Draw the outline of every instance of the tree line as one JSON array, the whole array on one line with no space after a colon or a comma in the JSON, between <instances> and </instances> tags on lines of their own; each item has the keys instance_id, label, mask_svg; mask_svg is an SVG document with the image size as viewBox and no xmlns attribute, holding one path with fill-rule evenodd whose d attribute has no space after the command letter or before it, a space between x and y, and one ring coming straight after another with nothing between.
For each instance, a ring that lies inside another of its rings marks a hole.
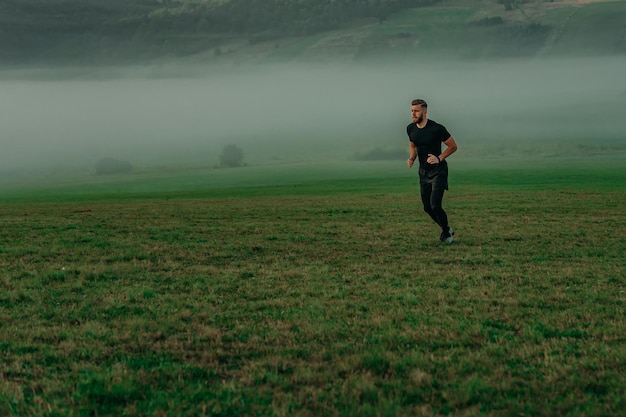
<instances>
[{"instance_id":1,"label":"tree line","mask_svg":"<svg viewBox=\"0 0 626 417\"><path fill-rule=\"evenodd\" d=\"M247 36L251 42L287 36L308 35L321 31L337 28L355 19L372 18L383 20L390 14L403 9L436 4L438 0L185 0L24 0L0 0L0 59L2 63L53 58L103 54L109 56L128 48L128 55L135 56L139 47L143 54L160 54L177 46L185 47L179 53L192 53L194 48L207 48L211 40L217 41L230 36Z\"/></svg>"},{"instance_id":2,"label":"tree line","mask_svg":"<svg viewBox=\"0 0 626 417\"><path fill-rule=\"evenodd\" d=\"M384 19L391 13L404 9L435 4L439 0L233 0L222 2L197 0L181 3L170 4L154 14L165 17L161 25L176 24L178 29L198 30L219 33L248 34L271 30L290 35L304 35L335 28L351 20L362 18L371 18Z\"/></svg>"}]
</instances>

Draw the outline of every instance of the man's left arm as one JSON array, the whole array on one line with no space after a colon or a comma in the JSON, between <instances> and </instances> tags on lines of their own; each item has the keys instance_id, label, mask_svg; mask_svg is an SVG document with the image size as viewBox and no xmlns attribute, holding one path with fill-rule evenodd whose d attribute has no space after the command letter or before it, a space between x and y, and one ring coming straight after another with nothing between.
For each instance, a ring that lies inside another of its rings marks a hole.
<instances>
[{"instance_id":1,"label":"man's left arm","mask_svg":"<svg viewBox=\"0 0 626 417\"><path fill-rule=\"evenodd\" d=\"M446 147L442 153L438 156L439 161L442 161L452 154L457 150L457 145L455 140L451 135L448 139L443 142L446 146Z\"/></svg>"}]
</instances>

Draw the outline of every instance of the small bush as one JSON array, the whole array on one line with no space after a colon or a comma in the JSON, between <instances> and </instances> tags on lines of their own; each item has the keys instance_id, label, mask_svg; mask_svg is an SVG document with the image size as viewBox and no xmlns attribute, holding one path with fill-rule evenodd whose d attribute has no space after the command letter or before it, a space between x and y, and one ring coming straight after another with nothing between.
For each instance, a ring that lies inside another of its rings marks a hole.
<instances>
[{"instance_id":1,"label":"small bush","mask_svg":"<svg viewBox=\"0 0 626 417\"><path fill-rule=\"evenodd\" d=\"M243 150L236 145L231 144L224 147L222 153L220 157L220 167L239 167L243 165Z\"/></svg>"}]
</instances>

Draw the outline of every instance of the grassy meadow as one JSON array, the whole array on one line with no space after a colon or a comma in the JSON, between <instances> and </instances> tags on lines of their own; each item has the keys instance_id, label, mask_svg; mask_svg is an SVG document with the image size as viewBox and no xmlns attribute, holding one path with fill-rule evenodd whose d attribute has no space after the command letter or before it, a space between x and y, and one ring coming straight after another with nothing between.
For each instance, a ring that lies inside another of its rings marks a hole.
<instances>
[{"instance_id":1,"label":"grassy meadow","mask_svg":"<svg viewBox=\"0 0 626 417\"><path fill-rule=\"evenodd\" d=\"M623 153L586 158L537 159L533 162L451 160L451 189L444 201L458 240L450 246L438 242L438 231L419 207L416 172L407 170L403 162L310 164L136 175L126 179L109 178L14 187L4 184L0 207L0 414L11 416L444 416L557 416L619 416L626 410L626 251L626 178Z\"/></svg>"},{"instance_id":2,"label":"grassy meadow","mask_svg":"<svg viewBox=\"0 0 626 417\"><path fill-rule=\"evenodd\" d=\"M229 34L217 48L212 38L204 49L175 59L181 47L203 41L183 36L171 43L159 26L117 46L92 35L77 38L76 19L66 19L72 30L65 43L51 43L75 63L95 61L96 68L7 67L0 71L2 146L0 157L0 416L626 416L626 146L624 139L624 1L581 3L526 2L508 13L498 2L446 0L440 6L411 9L320 33L252 42L248 35ZM458 135L460 150L450 160L450 188L444 203L457 239L451 246L438 242L439 231L421 209L416 168L408 171L405 161L357 161L373 147L388 151L405 146L406 105L415 94L435 100L432 113ZM244 147L250 167L215 169L221 147L231 141ZM106 155L134 162L129 175L95 176L91 164ZM96 64L138 56L134 48L156 58L156 66L119 68ZM27 37L40 38L27 13L12 16ZM128 26L127 2L119 2L109 15ZM7 45L21 57L19 33L5 29ZM259 73L243 67L260 62ZM55 13L54 27L66 27Z\"/></svg>"}]
</instances>

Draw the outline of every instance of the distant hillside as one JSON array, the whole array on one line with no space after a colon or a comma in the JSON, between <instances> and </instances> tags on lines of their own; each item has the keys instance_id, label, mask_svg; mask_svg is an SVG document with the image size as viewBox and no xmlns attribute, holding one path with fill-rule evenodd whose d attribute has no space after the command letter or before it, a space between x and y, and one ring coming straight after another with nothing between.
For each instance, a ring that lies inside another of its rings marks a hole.
<instances>
[{"instance_id":1,"label":"distant hillside","mask_svg":"<svg viewBox=\"0 0 626 417\"><path fill-rule=\"evenodd\" d=\"M563 0L559 1L525 0L222 0L0 0L0 65L63 64L141 63L175 59L208 62L319 60L413 59L425 55L469 59L502 57L568 55L620 55L626 53L626 1Z\"/></svg>"}]
</instances>

